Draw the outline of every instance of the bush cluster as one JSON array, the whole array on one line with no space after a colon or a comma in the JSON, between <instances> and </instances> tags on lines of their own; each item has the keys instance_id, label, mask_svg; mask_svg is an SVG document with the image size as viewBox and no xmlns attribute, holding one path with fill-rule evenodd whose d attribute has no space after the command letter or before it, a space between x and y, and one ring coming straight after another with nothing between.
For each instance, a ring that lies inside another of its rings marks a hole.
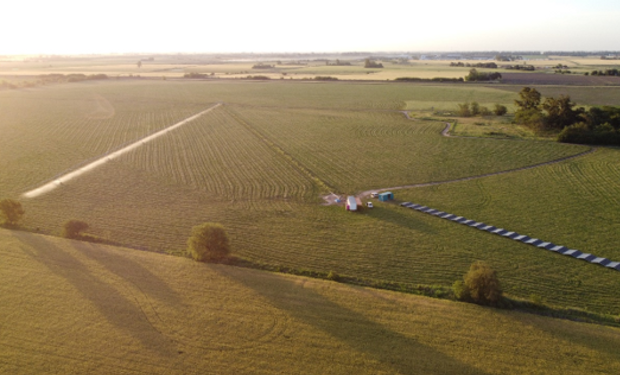
<instances>
[{"instance_id":1,"label":"bush cluster","mask_svg":"<svg viewBox=\"0 0 620 375\"><path fill-rule=\"evenodd\" d=\"M202 262L217 262L226 259L230 253L230 248L228 236L224 228L221 224L208 222L197 226L193 227L191 237L187 240L189 254L194 260Z\"/></svg>"},{"instance_id":2,"label":"bush cluster","mask_svg":"<svg viewBox=\"0 0 620 375\"><path fill-rule=\"evenodd\" d=\"M469 103L469 102L458 104L458 110L457 112L460 117L485 116L495 115L498 116L504 116L507 112L507 107L499 104L495 104L493 111L484 106L480 106L476 101Z\"/></svg>"},{"instance_id":3,"label":"bush cluster","mask_svg":"<svg viewBox=\"0 0 620 375\"><path fill-rule=\"evenodd\" d=\"M453 291L456 298L463 301L468 301L484 305L497 305L501 302L502 296L502 291L500 282L495 271L486 263L481 261L477 261L471 265L470 269L464 276L463 281L456 281L453 286Z\"/></svg>"},{"instance_id":4,"label":"bush cluster","mask_svg":"<svg viewBox=\"0 0 620 375\"><path fill-rule=\"evenodd\" d=\"M0 201L0 213L4 219L2 224L13 226L17 225L25 213L25 211L22 206L20 202L12 199L4 199Z\"/></svg>"}]
</instances>

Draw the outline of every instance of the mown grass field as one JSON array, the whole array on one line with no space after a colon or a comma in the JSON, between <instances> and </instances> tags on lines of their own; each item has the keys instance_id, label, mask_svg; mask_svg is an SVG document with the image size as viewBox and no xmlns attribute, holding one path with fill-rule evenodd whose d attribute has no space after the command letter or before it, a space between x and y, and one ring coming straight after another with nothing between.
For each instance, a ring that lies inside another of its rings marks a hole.
<instances>
[{"instance_id":1,"label":"mown grass field","mask_svg":"<svg viewBox=\"0 0 620 375\"><path fill-rule=\"evenodd\" d=\"M1 197L15 197L64 171L222 101L224 105L185 126L43 196L26 201L24 226L45 233L58 233L65 220L77 219L89 222L92 234L124 244L160 252L181 253L192 226L212 220L227 226L236 255L258 262L408 284L436 284L448 286L461 277L474 260L487 260L499 273L508 294L526 299L535 293L550 303L617 315L620 311L616 274L600 267L557 256L490 235L387 204L353 215L338 207L321 206L320 194L331 191L352 194L368 189L451 179L512 169L582 153L587 147L538 141L444 138L439 134L446 124L433 120L407 120L400 110L432 107L468 101L510 103L517 95L495 87L473 86L354 83L113 81L75 84L24 90L0 92L0 128L12 137L0 139ZM612 248L607 238L578 229L593 218L580 214L580 205L560 211L571 227L544 228L532 233L516 227L511 229L561 243L554 234L568 228L589 243L580 249L613 259L611 250L598 253L591 246ZM479 199L467 186L460 195L446 196L444 210L454 212L465 203ZM612 186L608 174L592 168L583 169L583 178L601 186ZM540 209L561 207L569 191L540 198ZM601 199L590 201L592 209L611 210L607 194L616 194L613 187L600 189ZM506 196L535 183L526 179L503 186ZM525 222L533 219L515 203L510 214ZM596 166L596 153L576 159ZM412 193L398 192L396 198L414 200ZM614 226L600 219L601 229ZM561 173L556 176L558 186L563 183ZM567 240L565 246L580 246ZM615 169L614 157L607 161Z\"/></svg>"},{"instance_id":2,"label":"mown grass field","mask_svg":"<svg viewBox=\"0 0 620 375\"><path fill-rule=\"evenodd\" d=\"M9 374L55 374L78 373L101 374L279 374L283 373L324 374L581 374L588 373L615 374L620 371L620 329L485 308L479 306L349 286L336 283L219 265L200 264L187 259L0 229L0 323L0 372Z\"/></svg>"}]
</instances>

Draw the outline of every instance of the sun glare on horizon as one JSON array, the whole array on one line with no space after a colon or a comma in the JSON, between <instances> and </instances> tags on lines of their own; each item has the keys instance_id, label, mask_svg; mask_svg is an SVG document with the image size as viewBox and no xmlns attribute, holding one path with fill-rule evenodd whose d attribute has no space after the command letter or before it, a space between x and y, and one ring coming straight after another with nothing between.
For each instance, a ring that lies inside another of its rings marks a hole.
<instances>
[{"instance_id":1,"label":"sun glare on horizon","mask_svg":"<svg viewBox=\"0 0 620 375\"><path fill-rule=\"evenodd\" d=\"M130 3L114 0L96 5L70 0L62 0L55 2L13 3L2 5L3 14L16 16L4 17L0 30L4 40L0 47L0 54L73 54L151 52L296 52L490 50L619 50L620 46L615 25L620 16L620 5L604 0L588 2L582 1L552 1L543 3L525 0L516 5L508 5L486 0L466 3L452 1L418 4L402 1L392 1L368 7L354 1L330 2L322 0L304 5L277 1L259 2L240 1L211 4L198 4L184 0L169 4L140 1Z\"/></svg>"}]
</instances>

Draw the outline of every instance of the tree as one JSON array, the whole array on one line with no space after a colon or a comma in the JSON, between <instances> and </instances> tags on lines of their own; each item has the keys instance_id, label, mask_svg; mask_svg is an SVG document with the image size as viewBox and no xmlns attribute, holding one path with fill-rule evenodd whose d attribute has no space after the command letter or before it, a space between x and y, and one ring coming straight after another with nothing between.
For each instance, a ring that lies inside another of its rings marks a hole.
<instances>
[{"instance_id":1,"label":"tree","mask_svg":"<svg viewBox=\"0 0 620 375\"><path fill-rule=\"evenodd\" d=\"M507 107L503 105L497 104L496 103L493 112L496 116L502 116L506 114L507 112Z\"/></svg>"},{"instance_id":2,"label":"tree","mask_svg":"<svg viewBox=\"0 0 620 375\"><path fill-rule=\"evenodd\" d=\"M538 109L541 101L541 94L534 88L527 87L523 87L519 94L520 100L515 100L515 104L521 109L518 110L523 110Z\"/></svg>"},{"instance_id":3,"label":"tree","mask_svg":"<svg viewBox=\"0 0 620 375\"><path fill-rule=\"evenodd\" d=\"M472 114L469 107L469 103L465 103L461 104L458 104L459 108L458 109L458 115L461 117L471 117Z\"/></svg>"},{"instance_id":4,"label":"tree","mask_svg":"<svg viewBox=\"0 0 620 375\"><path fill-rule=\"evenodd\" d=\"M480 108L479 103L478 103L474 101L474 102L471 103L471 115L473 116L477 116L479 113L480 115Z\"/></svg>"},{"instance_id":5,"label":"tree","mask_svg":"<svg viewBox=\"0 0 620 375\"><path fill-rule=\"evenodd\" d=\"M453 286L453 290L457 298L461 300L470 300L478 304L491 305L497 304L501 299L503 293L496 273L486 262L478 261L471 265L469 270L464 276L463 281L457 281Z\"/></svg>"},{"instance_id":6,"label":"tree","mask_svg":"<svg viewBox=\"0 0 620 375\"><path fill-rule=\"evenodd\" d=\"M21 219L25 212L20 202L10 199L4 199L0 201L0 211L4 219L4 224L12 225L16 225Z\"/></svg>"},{"instance_id":7,"label":"tree","mask_svg":"<svg viewBox=\"0 0 620 375\"><path fill-rule=\"evenodd\" d=\"M515 104L520 108L515 113L515 123L526 125L538 130L542 129L544 125L544 115L540 109L541 95L536 89L528 87L524 87L519 93L520 100L515 100Z\"/></svg>"},{"instance_id":8,"label":"tree","mask_svg":"<svg viewBox=\"0 0 620 375\"><path fill-rule=\"evenodd\" d=\"M221 224L209 222L193 227L191 237L187 240L188 248L188 252L194 260L204 262L214 262L223 260L229 255L230 251L229 239L225 230Z\"/></svg>"},{"instance_id":9,"label":"tree","mask_svg":"<svg viewBox=\"0 0 620 375\"><path fill-rule=\"evenodd\" d=\"M369 59L370 58L366 58L364 61L364 68L383 68L383 67L382 63L378 63Z\"/></svg>"},{"instance_id":10,"label":"tree","mask_svg":"<svg viewBox=\"0 0 620 375\"><path fill-rule=\"evenodd\" d=\"M68 220L63 226L62 237L72 239L77 239L81 237L81 233L89 228L89 225L85 222L77 220Z\"/></svg>"},{"instance_id":11,"label":"tree","mask_svg":"<svg viewBox=\"0 0 620 375\"><path fill-rule=\"evenodd\" d=\"M548 129L562 129L567 126L569 126L577 122L580 116L584 112L583 108L573 109L575 103L571 101L569 96L560 95L558 99L552 97L546 98L541 107L547 112L545 123Z\"/></svg>"}]
</instances>

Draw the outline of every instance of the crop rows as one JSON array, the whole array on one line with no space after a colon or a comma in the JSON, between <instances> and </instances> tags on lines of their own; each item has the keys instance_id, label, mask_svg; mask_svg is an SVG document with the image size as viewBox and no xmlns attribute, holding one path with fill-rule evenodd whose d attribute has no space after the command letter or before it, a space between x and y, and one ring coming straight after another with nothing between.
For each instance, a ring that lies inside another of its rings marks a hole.
<instances>
[{"instance_id":1,"label":"crop rows","mask_svg":"<svg viewBox=\"0 0 620 375\"><path fill-rule=\"evenodd\" d=\"M405 199L412 197L428 206L489 223L538 238L542 238L603 257L620 259L620 251L616 246L620 239L620 233L617 212L620 202L620 189L617 182L620 178L620 164L618 160L618 150L611 148L602 148L590 155L557 164L500 176L495 176L473 182L463 182L430 188L418 188L402 193Z\"/></svg>"},{"instance_id":2,"label":"crop rows","mask_svg":"<svg viewBox=\"0 0 620 375\"><path fill-rule=\"evenodd\" d=\"M166 176L171 182L190 186L195 189L207 191L229 199L240 200L252 200L265 198L296 199L304 198L308 199L319 194L308 179L297 171L282 158L271 150L240 124L226 114L224 110L218 109L167 135L148 144L123 158L127 163L151 173Z\"/></svg>"},{"instance_id":3,"label":"crop rows","mask_svg":"<svg viewBox=\"0 0 620 375\"><path fill-rule=\"evenodd\" d=\"M169 104L162 109L147 103L139 103L115 92L109 93L110 100L99 94L95 95L87 91L75 89L71 88L47 88L40 91L28 91L3 93L0 112L0 126L3 136L0 140L0 168L3 174L0 184L1 195L16 195L95 158L196 113L198 106L173 107ZM102 108L102 100L107 108Z\"/></svg>"},{"instance_id":4,"label":"crop rows","mask_svg":"<svg viewBox=\"0 0 620 375\"><path fill-rule=\"evenodd\" d=\"M612 290L614 280L596 267L557 257L493 236L385 204L357 215L345 212L341 207L322 207L317 202L321 181L342 193L420 182L437 181L521 167L579 153L586 147L543 142L447 138L439 135L444 123L407 120L401 113L375 111L379 108L400 109L406 100L417 97L416 88L398 84L392 92L382 85L337 85L289 84L147 82L58 87L35 91L13 92L2 103L23 102L20 112L2 110L0 126L12 136L0 140L12 149L0 148L3 160L0 196L22 193L29 185L46 180L72 166L198 112L221 100L225 105L40 198L24 201L27 213L24 225L48 233L58 233L64 221L76 218L90 223L90 233L124 244L160 251L181 252L193 226L206 221L221 222L229 231L235 253L255 261L395 282L450 285L461 276L475 259L486 259L499 270L508 292L523 297L538 293L550 302L588 307L597 311L620 311L619 300ZM562 164L490 178L396 193L399 199L415 201L461 215L578 248L583 244L570 240L589 231L599 234L610 228L616 196L613 184L619 174L614 154L596 153ZM540 232L532 230L537 217L531 207L551 226L560 219L576 234L571 237L556 237L548 228ZM87 119L94 107L101 118L109 108L105 102L83 101L91 89L114 107L113 118ZM616 260L610 245L605 250L581 249ZM372 111L363 111L366 102L382 92ZM586 196L586 202L568 204L566 211L559 207L563 198L575 202ZM557 203L548 204L548 197L557 194ZM588 234L583 240L604 243ZM45 138L34 134L47 126ZM348 110L333 109L340 104ZM36 111L25 110L39 104Z\"/></svg>"},{"instance_id":5,"label":"crop rows","mask_svg":"<svg viewBox=\"0 0 620 375\"><path fill-rule=\"evenodd\" d=\"M367 189L455 179L527 166L576 154L585 150L582 146L568 145L546 142L523 142L506 140L445 138L439 134L446 124L434 121L409 121L401 113L335 111L264 109L231 106L229 110L237 114L254 126L324 181L342 193L352 193Z\"/></svg>"}]
</instances>

